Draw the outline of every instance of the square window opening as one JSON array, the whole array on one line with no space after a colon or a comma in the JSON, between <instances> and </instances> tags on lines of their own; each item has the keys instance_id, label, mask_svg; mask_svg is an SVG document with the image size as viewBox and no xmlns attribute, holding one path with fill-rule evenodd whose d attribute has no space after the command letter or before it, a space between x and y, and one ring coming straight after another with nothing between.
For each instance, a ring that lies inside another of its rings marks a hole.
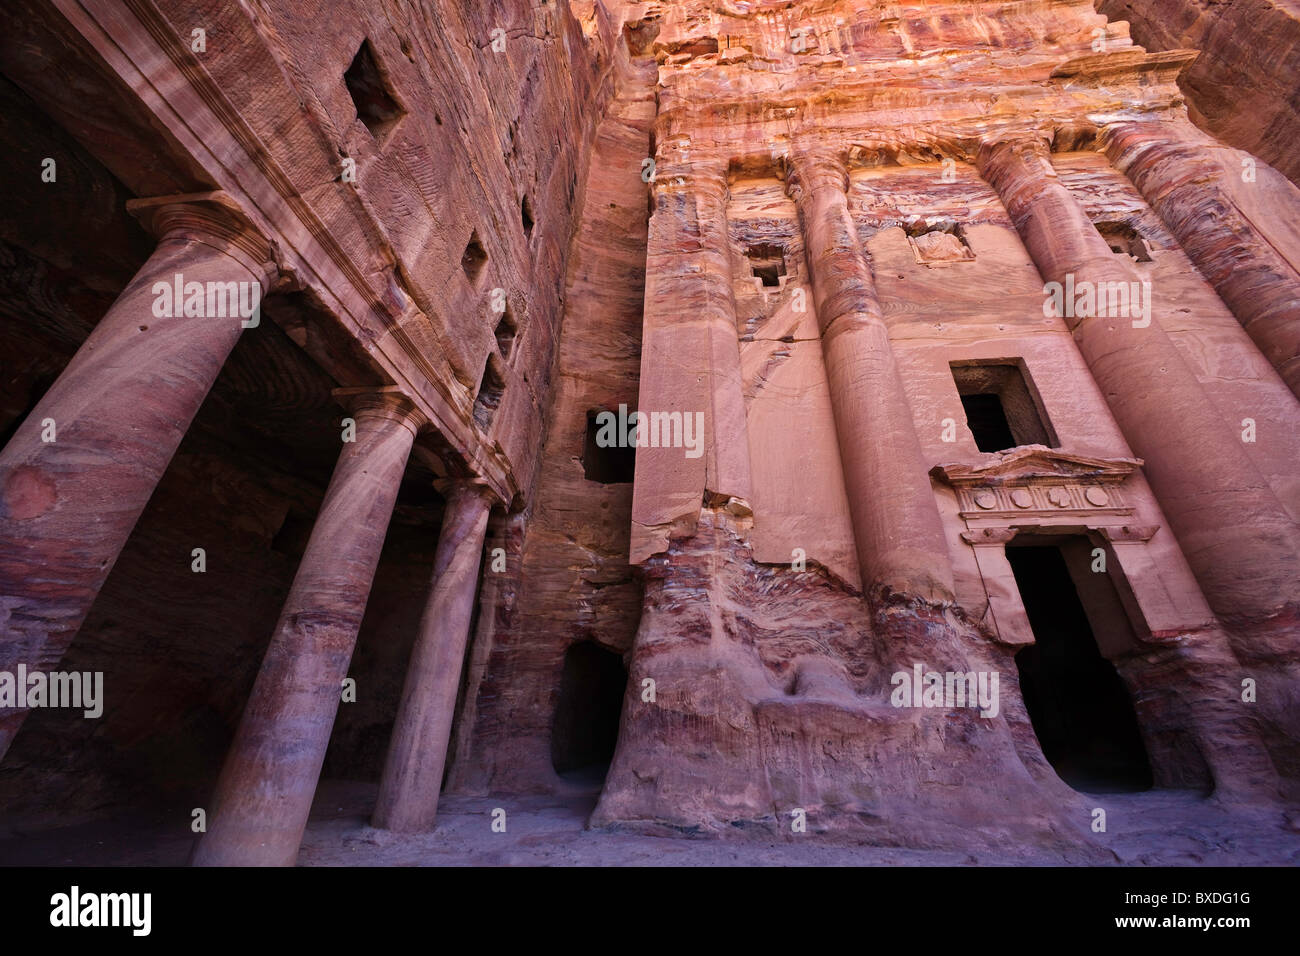
<instances>
[{"instance_id":1,"label":"square window opening","mask_svg":"<svg viewBox=\"0 0 1300 956\"><path fill-rule=\"evenodd\" d=\"M490 356L486 365L473 410L473 419L480 429L486 431L490 426L495 413L499 407L505 390L505 378L496 356Z\"/></svg>"},{"instance_id":2,"label":"square window opening","mask_svg":"<svg viewBox=\"0 0 1300 956\"><path fill-rule=\"evenodd\" d=\"M344 75L345 85L354 104L358 117L377 141L382 140L396 125L405 113L385 81L370 41L366 38L362 43Z\"/></svg>"},{"instance_id":3,"label":"square window opening","mask_svg":"<svg viewBox=\"0 0 1300 956\"><path fill-rule=\"evenodd\" d=\"M635 476L635 446L624 447L625 436L618 434L617 415L612 412L603 413L594 410L588 411L584 450L582 460L584 476L587 480L605 484L632 483ZM614 417L613 427L609 422L609 415Z\"/></svg>"},{"instance_id":4,"label":"square window opening","mask_svg":"<svg viewBox=\"0 0 1300 956\"><path fill-rule=\"evenodd\" d=\"M1022 361L1018 359L951 363L951 369L969 428L980 452L995 452L1032 444L1058 448L1058 442L1040 398Z\"/></svg>"},{"instance_id":5,"label":"square window opening","mask_svg":"<svg viewBox=\"0 0 1300 956\"><path fill-rule=\"evenodd\" d=\"M786 275L785 250L780 246L768 242L747 247L745 255L749 262L752 276L760 279L762 286L770 288L779 288L781 277Z\"/></svg>"}]
</instances>

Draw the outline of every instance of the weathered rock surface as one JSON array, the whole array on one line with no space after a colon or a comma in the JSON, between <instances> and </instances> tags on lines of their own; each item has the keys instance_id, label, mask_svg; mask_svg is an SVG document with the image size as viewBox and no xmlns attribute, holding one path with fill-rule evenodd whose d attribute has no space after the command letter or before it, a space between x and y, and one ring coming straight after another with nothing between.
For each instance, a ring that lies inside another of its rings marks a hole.
<instances>
[{"instance_id":1,"label":"weathered rock surface","mask_svg":"<svg viewBox=\"0 0 1300 956\"><path fill-rule=\"evenodd\" d=\"M1182 225L1182 205L1099 151L1130 119L1177 137L1182 103L1174 81L1190 52L1147 54L1085 4L1016 5L940 18L864 3L765 6L698 2L631 7L627 40L656 54L660 86L639 409L703 416L708 440L698 458L664 446L638 449L630 558L645 573L645 603L633 648L619 746L592 823L655 832L778 834L803 810L810 828L875 842L962 846L983 838L1085 844L1087 799L1062 783L1021 700L1022 648L1048 637L1027 621L1008 556L1014 545L1058 547L1084 568L1074 580L1102 653L1126 686L1157 787L1214 788L1225 798L1268 803L1280 773L1293 780L1291 689L1300 639L1291 620L1296 596L1295 396L1282 379L1294 362L1284 304L1297 284L1286 243L1251 274L1272 297L1239 292L1214 268L1234 250L1264 248L1286 220L1260 213L1255 233L1203 215ZM889 688L917 662L939 671L999 673L1004 711L994 719L949 705L942 717L899 707ZM1079 321L1045 307L1045 281L1079 281L1150 289L1145 313ZM992 457L966 398L1011 365L1026 384L1023 397L1001 396L1013 433ZM1223 205L1250 223L1260 201L1300 208L1262 164L1262 193L1227 192ZM1239 441L1246 407L1268 417L1271 443ZM1088 548L1114 561L1100 585L1086 570ZM1258 708L1242 701L1244 677L1272 688ZM1213 169L1213 154L1190 159L1193 178ZM963 491L965 468L989 477Z\"/></svg>"},{"instance_id":2,"label":"weathered rock surface","mask_svg":"<svg viewBox=\"0 0 1300 956\"><path fill-rule=\"evenodd\" d=\"M560 841L565 860L596 860L526 795L594 801L589 835L646 855L649 834L871 844L1002 862L1221 861L1215 840L1243 833L1254 862L1300 791L1300 312L1300 197L1285 134L1296 118L1282 90L1295 20L1282 1L1220 5L1159 0L893 4L864 0L740 0L236 4L14 0L0 15L0 96L6 140L0 250L0 659L106 673L103 720L46 709L8 721L0 736L0 815L14 828L147 809L178 831L158 846L190 840L190 809L219 799L246 810L203 857L241 863L274 841L276 862L324 862L337 861L340 842L385 862L417 860L430 844L335 819L306 824L311 800L345 793L381 826L427 830L444 770L453 841L469 807L518 806L528 835ZM204 354L136 318L169 251L201 268L227 245L149 235L155 198L199 193L236 217L238 248L269 285L263 326L228 335L198 324ZM344 418L381 396L401 413L397 431L340 446ZM77 409L68 444L42 448L32 429L43 400ZM645 414L638 447L607 447L598 415ZM449 518L440 492L454 479L484 495ZM1079 772L1092 759L1143 771L1118 783ZM1089 291L1088 307L1054 308L1049 284ZM61 172L38 201L31 173L50 155ZM1277 168L1192 129L1179 81L1191 95L1193 120ZM1127 832L1094 832L1099 807ZM1142 49L1112 6L1153 39ZM207 50L189 48L193 24L207 28Z\"/></svg>"},{"instance_id":3,"label":"weathered rock surface","mask_svg":"<svg viewBox=\"0 0 1300 956\"><path fill-rule=\"evenodd\" d=\"M1290 0L1234 0L1228 4L1205 0L1098 0L1097 10L1111 19L1128 21L1136 41L1151 50L1194 48L1201 52L1197 59L1179 79L1179 86L1187 93L1190 118L1223 142L1255 154L1300 184L1300 157L1293 146L1300 131L1300 106L1296 99L1296 78L1300 73L1300 12Z\"/></svg>"}]
</instances>

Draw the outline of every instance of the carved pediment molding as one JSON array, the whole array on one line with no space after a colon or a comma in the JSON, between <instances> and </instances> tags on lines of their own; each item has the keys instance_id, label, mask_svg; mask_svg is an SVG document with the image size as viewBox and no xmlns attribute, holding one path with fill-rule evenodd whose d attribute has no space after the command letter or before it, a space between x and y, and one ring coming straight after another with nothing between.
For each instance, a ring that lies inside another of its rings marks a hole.
<instances>
[{"instance_id":1,"label":"carved pediment molding","mask_svg":"<svg viewBox=\"0 0 1300 956\"><path fill-rule=\"evenodd\" d=\"M1027 445L1000 455L996 460L972 465L964 462L937 465L929 471L932 478L954 487L982 485L989 486L1007 483L1032 483L1040 481L1082 481L1092 483L1119 483L1144 464L1141 459L1127 458L1104 459L1066 453L1040 445Z\"/></svg>"},{"instance_id":2,"label":"carved pediment molding","mask_svg":"<svg viewBox=\"0 0 1300 956\"><path fill-rule=\"evenodd\" d=\"M1041 445L1029 445L1017 448L977 464L953 463L935 466L930 472L930 476L956 490L960 512L965 519L1023 517L1037 519L1052 519L1062 514L1081 516L1090 514L1127 515L1132 511L1118 486L1144 463L1138 458L1098 458L1067 453Z\"/></svg>"}]
</instances>

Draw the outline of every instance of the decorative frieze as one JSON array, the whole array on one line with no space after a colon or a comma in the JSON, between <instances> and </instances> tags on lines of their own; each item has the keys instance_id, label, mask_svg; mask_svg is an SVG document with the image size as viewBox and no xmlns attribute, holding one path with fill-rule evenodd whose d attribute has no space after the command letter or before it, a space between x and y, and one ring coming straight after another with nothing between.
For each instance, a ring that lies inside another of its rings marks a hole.
<instances>
[{"instance_id":1,"label":"decorative frieze","mask_svg":"<svg viewBox=\"0 0 1300 956\"><path fill-rule=\"evenodd\" d=\"M960 514L964 519L993 518L1015 521L1027 518L1048 519L1061 517L1126 516L1134 512L1120 486L1130 474L1143 464L1140 460L1127 458L1105 459L1066 454L1043 446L1025 446L1003 456L996 462L974 466L959 463L936 466L930 473L932 477L953 487L957 494Z\"/></svg>"}]
</instances>

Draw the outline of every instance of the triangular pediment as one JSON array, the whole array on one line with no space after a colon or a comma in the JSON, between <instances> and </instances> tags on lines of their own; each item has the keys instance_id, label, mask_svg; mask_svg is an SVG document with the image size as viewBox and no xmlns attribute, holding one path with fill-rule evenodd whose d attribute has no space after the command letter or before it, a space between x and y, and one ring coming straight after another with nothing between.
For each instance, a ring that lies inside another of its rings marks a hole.
<instances>
[{"instance_id":1,"label":"triangular pediment","mask_svg":"<svg viewBox=\"0 0 1300 956\"><path fill-rule=\"evenodd\" d=\"M1036 479L1114 481L1122 480L1143 464L1142 460L1129 458L1098 458L1067 453L1041 445L1029 445L1020 447L978 464L954 463L936 465L930 472L931 477L950 485L997 484L1009 482L1028 482Z\"/></svg>"}]
</instances>

